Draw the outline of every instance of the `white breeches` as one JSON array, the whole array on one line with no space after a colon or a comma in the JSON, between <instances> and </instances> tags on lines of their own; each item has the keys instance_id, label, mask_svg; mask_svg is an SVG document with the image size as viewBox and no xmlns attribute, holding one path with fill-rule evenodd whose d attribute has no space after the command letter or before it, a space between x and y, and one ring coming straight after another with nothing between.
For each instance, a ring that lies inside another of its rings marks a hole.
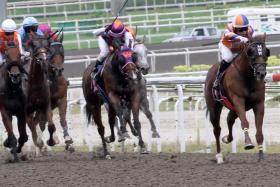
<instances>
[{"instance_id":1,"label":"white breeches","mask_svg":"<svg viewBox=\"0 0 280 187\"><path fill-rule=\"evenodd\" d=\"M220 55L222 59L223 60L229 63L231 63L231 62L236 55L237 57L237 53L233 53L230 49L220 42L219 45L219 49Z\"/></svg>"},{"instance_id":2,"label":"white breeches","mask_svg":"<svg viewBox=\"0 0 280 187\"><path fill-rule=\"evenodd\" d=\"M100 53L98 57L97 56L97 60L101 61L105 59L109 53L109 49L108 45L104 39L102 38L104 37L98 36L98 44L100 51Z\"/></svg>"}]
</instances>

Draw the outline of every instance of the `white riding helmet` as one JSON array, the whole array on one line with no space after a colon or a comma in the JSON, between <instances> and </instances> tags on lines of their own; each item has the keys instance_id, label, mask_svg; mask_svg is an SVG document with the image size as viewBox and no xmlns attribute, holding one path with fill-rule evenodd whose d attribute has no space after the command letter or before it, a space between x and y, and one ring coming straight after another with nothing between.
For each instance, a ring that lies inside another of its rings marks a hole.
<instances>
[{"instance_id":1,"label":"white riding helmet","mask_svg":"<svg viewBox=\"0 0 280 187\"><path fill-rule=\"evenodd\" d=\"M3 21L1 27L4 32L12 32L16 31L16 23L11 19L7 19Z\"/></svg>"},{"instance_id":2,"label":"white riding helmet","mask_svg":"<svg viewBox=\"0 0 280 187\"><path fill-rule=\"evenodd\" d=\"M23 26L23 28L31 26L38 26L38 22L36 18L32 17L29 17L25 18L22 24Z\"/></svg>"}]
</instances>

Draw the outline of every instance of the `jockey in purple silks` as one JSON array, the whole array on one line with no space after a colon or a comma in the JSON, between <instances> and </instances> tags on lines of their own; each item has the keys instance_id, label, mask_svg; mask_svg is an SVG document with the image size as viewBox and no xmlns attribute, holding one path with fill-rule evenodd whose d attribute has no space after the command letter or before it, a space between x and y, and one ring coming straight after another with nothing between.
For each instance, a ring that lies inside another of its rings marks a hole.
<instances>
[{"instance_id":1,"label":"jockey in purple silks","mask_svg":"<svg viewBox=\"0 0 280 187\"><path fill-rule=\"evenodd\" d=\"M96 61L95 68L93 71L95 74L93 79L94 91L94 92L98 93L97 82L100 77L100 70L99 66L102 66L104 61L108 55L108 54L114 50L112 46L112 43L114 39L120 39L122 43L124 43L132 49L134 45L134 41L133 37L130 32L128 32L124 25L122 21L117 19L110 25L106 28L102 28L102 30L98 35L98 44L100 51L100 53Z\"/></svg>"}]
</instances>

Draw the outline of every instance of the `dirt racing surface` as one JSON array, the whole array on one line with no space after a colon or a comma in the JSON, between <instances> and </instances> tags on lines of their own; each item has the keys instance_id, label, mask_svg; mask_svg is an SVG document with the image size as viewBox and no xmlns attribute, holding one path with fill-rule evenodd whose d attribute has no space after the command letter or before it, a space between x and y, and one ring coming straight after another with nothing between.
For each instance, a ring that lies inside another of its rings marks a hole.
<instances>
[{"instance_id":1,"label":"dirt racing surface","mask_svg":"<svg viewBox=\"0 0 280 187\"><path fill-rule=\"evenodd\" d=\"M258 163L256 154L229 154L225 156L226 161L223 165L218 165L213 161L215 154L170 154L164 153L141 155L137 153L112 153L112 160L106 160L94 157L89 153L76 152L72 154L65 152L53 152L47 156L31 158L27 161L22 161L18 163L5 163L4 156L1 152L0 167L0 186L92 186L105 186L107 187L116 186L120 187L125 186L184 186L248 186L280 186L279 174L280 162L280 154L275 154L265 155L265 161Z\"/></svg>"}]
</instances>

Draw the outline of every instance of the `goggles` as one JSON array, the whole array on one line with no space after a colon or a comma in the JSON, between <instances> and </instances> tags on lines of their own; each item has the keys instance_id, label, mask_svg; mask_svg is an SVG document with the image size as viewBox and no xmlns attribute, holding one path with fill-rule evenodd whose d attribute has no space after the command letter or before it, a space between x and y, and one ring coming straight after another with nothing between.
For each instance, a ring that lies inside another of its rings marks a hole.
<instances>
[{"instance_id":1,"label":"goggles","mask_svg":"<svg viewBox=\"0 0 280 187\"><path fill-rule=\"evenodd\" d=\"M10 36L14 34L14 32L5 32L6 37L7 36Z\"/></svg>"},{"instance_id":2,"label":"goggles","mask_svg":"<svg viewBox=\"0 0 280 187\"><path fill-rule=\"evenodd\" d=\"M30 33L31 31L36 32L37 32L38 26L28 26L30 27L25 27L24 29L26 33Z\"/></svg>"},{"instance_id":3,"label":"goggles","mask_svg":"<svg viewBox=\"0 0 280 187\"><path fill-rule=\"evenodd\" d=\"M248 31L248 27L245 27L241 28L235 28L236 32L243 32Z\"/></svg>"}]
</instances>

